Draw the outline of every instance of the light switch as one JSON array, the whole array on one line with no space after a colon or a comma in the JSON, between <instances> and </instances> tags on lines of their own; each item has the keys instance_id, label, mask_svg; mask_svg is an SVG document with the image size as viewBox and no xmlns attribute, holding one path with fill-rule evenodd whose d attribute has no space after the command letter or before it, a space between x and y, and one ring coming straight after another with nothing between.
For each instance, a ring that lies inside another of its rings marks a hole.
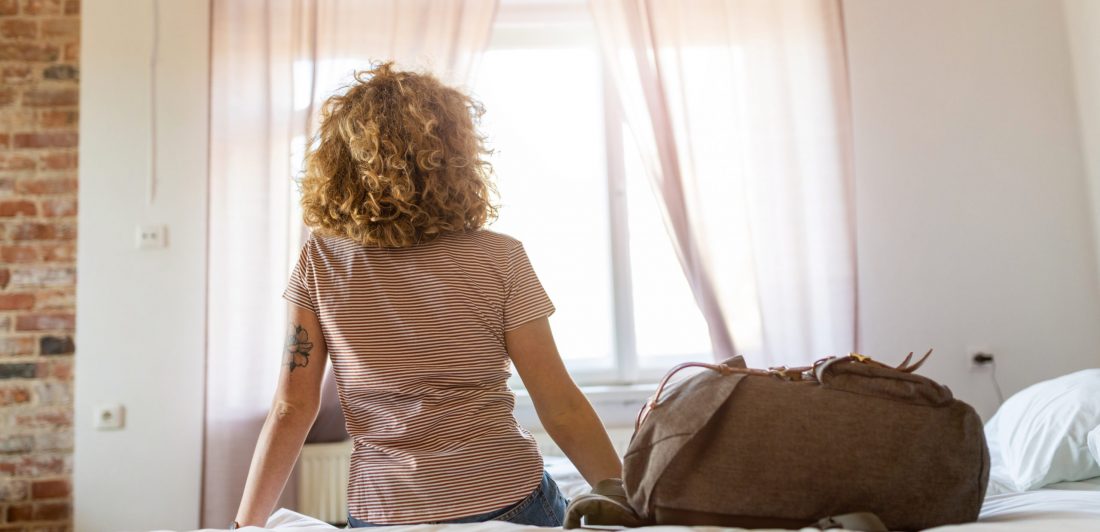
<instances>
[{"instance_id":1,"label":"light switch","mask_svg":"<svg viewBox=\"0 0 1100 532\"><path fill-rule=\"evenodd\" d=\"M140 225L137 229L137 234L136 247L141 250L162 249L167 248L167 226L162 224L155 224L151 225Z\"/></svg>"},{"instance_id":2,"label":"light switch","mask_svg":"<svg viewBox=\"0 0 1100 532\"><path fill-rule=\"evenodd\" d=\"M124 428L124 420L125 410L122 404L112 404L108 405L101 405L95 408L94 428L98 430L118 430Z\"/></svg>"}]
</instances>

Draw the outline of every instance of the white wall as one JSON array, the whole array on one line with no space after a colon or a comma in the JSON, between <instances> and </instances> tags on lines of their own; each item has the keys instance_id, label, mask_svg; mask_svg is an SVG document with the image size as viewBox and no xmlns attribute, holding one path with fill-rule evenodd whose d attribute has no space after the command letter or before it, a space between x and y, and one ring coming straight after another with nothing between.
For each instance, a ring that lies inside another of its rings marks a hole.
<instances>
[{"instance_id":1,"label":"white wall","mask_svg":"<svg viewBox=\"0 0 1100 532\"><path fill-rule=\"evenodd\" d=\"M854 109L855 159L858 224L862 350L889 359L909 350L937 349L925 373L949 385L955 393L988 417L997 406L987 370L972 369L967 348L983 346L996 355L998 376L1007 395L1033 382L1082 368L1100 366L1100 296L1071 67L1061 3L1044 0L923 0L919 2L844 0Z\"/></svg>"},{"instance_id":2,"label":"white wall","mask_svg":"<svg viewBox=\"0 0 1100 532\"><path fill-rule=\"evenodd\" d=\"M78 262L76 395L75 402L75 527L81 531L171 529L192 529L198 526L202 442L207 152L208 0L161 2L160 62L158 80L159 183L155 203L147 205L149 129L148 64L151 40L151 3L128 0L85 0L82 6L79 253ZM109 433L91 429L94 405L117 402L126 406L126 429ZM151 251L135 250L135 227L141 223L168 223L168 249Z\"/></svg>"},{"instance_id":3,"label":"white wall","mask_svg":"<svg viewBox=\"0 0 1100 532\"><path fill-rule=\"evenodd\" d=\"M1094 228L1100 228L1100 2L1093 0L1064 0L1065 16L1074 68L1080 127L1087 171L1094 223ZM1100 251L1100 230L1096 230L1097 250Z\"/></svg>"}]
</instances>

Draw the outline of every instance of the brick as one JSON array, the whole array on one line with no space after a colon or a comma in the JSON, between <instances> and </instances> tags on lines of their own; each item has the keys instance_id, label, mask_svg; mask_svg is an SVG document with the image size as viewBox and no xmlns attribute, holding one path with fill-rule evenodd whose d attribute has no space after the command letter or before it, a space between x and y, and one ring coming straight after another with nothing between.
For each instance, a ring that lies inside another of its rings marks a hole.
<instances>
[{"instance_id":1,"label":"brick","mask_svg":"<svg viewBox=\"0 0 1100 532\"><path fill-rule=\"evenodd\" d=\"M53 409L46 410L31 414L18 414L14 415L14 424L16 428L31 431L29 430L49 429L68 428L72 426L72 419L71 410L59 411L48 411ZM51 466L44 468L46 472L55 473L60 473L63 469Z\"/></svg>"},{"instance_id":2,"label":"brick","mask_svg":"<svg viewBox=\"0 0 1100 532\"><path fill-rule=\"evenodd\" d=\"M75 319L73 313L51 313L47 314L39 313L32 313L28 314L21 314L16 317L15 327L17 331L37 331L54 330L71 331L75 329Z\"/></svg>"},{"instance_id":3,"label":"brick","mask_svg":"<svg viewBox=\"0 0 1100 532\"><path fill-rule=\"evenodd\" d=\"M37 209L34 203L26 200L14 200L12 201L0 201L0 217L12 217L22 215L29 216L33 216L37 214Z\"/></svg>"},{"instance_id":4,"label":"brick","mask_svg":"<svg viewBox=\"0 0 1100 532\"><path fill-rule=\"evenodd\" d=\"M72 526L68 523L53 523L37 523L27 530L21 529L17 532L74 532ZM7 532L4 528L0 528L0 531Z\"/></svg>"},{"instance_id":5,"label":"brick","mask_svg":"<svg viewBox=\"0 0 1100 532\"><path fill-rule=\"evenodd\" d=\"M10 331L12 321L10 317L6 316L0 316L0 332Z\"/></svg>"},{"instance_id":6,"label":"brick","mask_svg":"<svg viewBox=\"0 0 1100 532\"><path fill-rule=\"evenodd\" d=\"M41 240L74 240L76 237L76 226L74 223L57 221L52 223L40 222L21 222L9 226L10 239L18 241Z\"/></svg>"},{"instance_id":7,"label":"brick","mask_svg":"<svg viewBox=\"0 0 1100 532\"><path fill-rule=\"evenodd\" d=\"M45 454L35 453L35 454L11 457L0 457L0 473L7 472L12 476L25 477L36 477L61 476L71 472L71 462L67 457L56 454Z\"/></svg>"},{"instance_id":8,"label":"brick","mask_svg":"<svg viewBox=\"0 0 1100 532\"><path fill-rule=\"evenodd\" d=\"M62 59L67 62L75 62L79 60L80 50L79 41L71 43L65 44Z\"/></svg>"},{"instance_id":9,"label":"brick","mask_svg":"<svg viewBox=\"0 0 1100 532\"><path fill-rule=\"evenodd\" d=\"M43 89L29 90L24 93L22 103L24 106L37 107L49 107L74 106L79 103L79 90L74 88L72 89Z\"/></svg>"},{"instance_id":10,"label":"brick","mask_svg":"<svg viewBox=\"0 0 1100 532\"><path fill-rule=\"evenodd\" d=\"M0 289L5 289L10 281L11 275L10 270L6 269L0 269Z\"/></svg>"},{"instance_id":11,"label":"brick","mask_svg":"<svg viewBox=\"0 0 1100 532\"><path fill-rule=\"evenodd\" d=\"M52 378L69 382L72 378L72 364L71 357L61 357L57 361L39 363L37 371L39 378Z\"/></svg>"},{"instance_id":12,"label":"brick","mask_svg":"<svg viewBox=\"0 0 1100 532\"><path fill-rule=\"evenodd\" d=\"M19 133L14 135L13 142L13 148L24 148L34 149L39 148L69 148L78 146L78 134L73 131L58 132Z\"/></svg>"},{"instance_id":13,"label":"brick","mask_svg":"<svg viewBox=\"0 0 1100 532\"><path fill-rule=\"evenodd\" d=\"M27 482L22 480L8 480L6 481L0 481L0 503L7 503L23 501L27 499L29 492Z\"/></svg>"},{"instance_id":14,"label":"brick","mask_svg":"<svg viewBox=\"0 0 1100 532\"><path fill-rule=\"evenodd\" d=\"M77 180L72 178L55 178L51 179L45 179L21 180L16 183L15 188L16 192L27 194L71 194L76 192L78 187Z\"/></svg>"},{"instance_id":15,"label":"brick","mask_svg":"<svg viewBox=\"0 0 1100 532\"><path fill-rule=\"evenodd\" d=\"M38 381L34 385L36 404L42 406L68 406L72 404L72 386L68 383L53 381Z\"/></svg>"},{"instance_id":16,"label":"brick","mask_svg":"<svg viewBox=\"0 0 1100 532\"><path fill-rule=\"evenodd\" d=\"M17 294L0 294L0 310L28 310L34 308L36 300L35 296L31 294Z\"/></svg>"},{"instance_id":17,"label":"brick","mask_svg":"<svg viewBox=\"0 0 1100 532\"><path fill-rule=\"evenodd\" d=\"M76 275L75 268L49 267L37 267L35 268L16 268L11 270L11 287L18 289L52 287L71 286L75 285Z\"/></svg>"},{"instance_id":18,"label":"brick","mask_svg":"<svg viewBox=\"0 0 1100 532\"><path fill-rule=\"evenodd\" d=\"M61 52L57 45L17 42L12 43L4 43L0 44L0 61L54 62L61 58ZM68 49L69 45L66 45L66 56L68 53Z\"/></svg>"},{"instance_id":19,"label":"brick","mask_svg":"<svg viewBox=\"0 0 1100 532\"><path fill-rule=\"evenodd\" d=\"M8 506L6 517L9 523L17 523L30 521L34 519L34 509L32 504L19 504L17 505Z\"/></svg>"},{"instance_id":20,"label":"brick","mask_svg":"<svg viewBox=\"0 0 1100 532\"><path fill-rule=\"evenodd\" d=\"M41 34L43 38L52 38L61 39L78 40L80 35L80 23L78 18L71 17L70 17L43 20L41 24Z\"/></svg>"},{"instance_id":21,"label":"brick","mask_svg":"<svg viewBox=\"0 0 1100 532\"><path fill-rule=\"evenodd\" d=\"M80 70L76 67L72 65L55 65L46 67L42 71L42 77L45 79L80 79Z\"/></svg>"},{"instance_id":22,"label":"brick","mask_svg":"<svg viewBox=\"0 0 1100 532\"><path fill-rule=\"evenodd\" d=\"M35 168L37 164L33 158L21 155L5 154L0 154L0 171L7 170L30 170Z\"/></svg>"},{"instance_id":23,"label":"brick","mask_svg":"<svg viewBox=\"0 0 1100 532\"><path fill-rule=\"evenodd\" d=\"M38 24L33 19L13 18L0 21L0 37L8 39L34 39L38 34Z\"/></svg>"},{"instance_id":24,"label":"brick","mask_svg":"<svg viewBox=\"0 0 1100 532\"><path fill-rule=\"evenodd\" d=\"M51 224L39 222L26 222L9 226L13 239L18 241L37 240L51 240L55 238L56 230Z\"/></svg>"},{"instance_id":25,"label":"brick","mask_svg":"<svg viewBox=\"0 0 1100 532\"><path fill-rule=\"evenodd\" d=\"M76 247L74 243L68 242L69 243L53 244L41 246L40 252L40 256L43 261L50 262L74 262L76 259Z\"/></svg>"},{"instance_id":26,"label":"brick","mask_svg":"<svg viewBox=\"0 0 1100 532\"><path fill-rule=\"evenodd\" d=\"M41 201L41 215L48 217L69 217L77 214L77 199L75 198L65 198L49 199Z\"/></svg>"},{"instance_id":27,"label":"brick","mask_svg":"<svg viewBox=\"0 0 1100 532\"><path fill-rule=\"evenodd\" d=\"M62 0L23 0L22 11L24 15L58 15L62 13Z\"/></svg>"},{"instance_id":28,"label":"brick","mask_svg":"<svg viewBox=\"0 0 1100 532\"><path fill-rule=\"evenodd\" d=\"M70 482L66 479L53 479L49 480L40 480L33 482L31 489L31 494L34 499L50 499L66 497L71 494L71 487Z\"/></svg>"},{"instance_id":29,"label":"brick","mask_svg":"<svg viewBox=\"0 0 1100 532\"><path fill-rule=\"evenodd\" d=\"M73 340L70 336L59 337L57 336L43 336L40 340L39 348L42 355L61 355L74 353L75 347Z\"/></svg>"},{"instance_id":30,"label":"brick","mask_svg":"<svg viewBox=\"0 0 1100 532\"><path fill-rule=\"evenodd\" d=\"M16 246L12 245L0 245L0 261L8 263L32 263L40 261L37 248L32 246L20 245Z\"/></svg>"},{"instance_id":31,"label":"brick","mask_svg":"<svg viewBox=\"0 0 1100 532\"><path fill-rule=\"evenodd\" d=\"M48 291L40 290L35 293L36 303L35 309L40 311L47 310L62 310L67 311L75 308L75 290L58 290Z\"/></svg>"},{"instance_id":32,"label":"brick","mask_svg":"<svg viewBox=\"0 0 1100 532\"><path fill-rule=\"evenodd\" d=\"M78 15L80 12L80 5L81 5L79 0L67 0L65 3L64 14L69 15Z\"/></svg>"},{"instance_id":33,"label":"brick","mask_svg":"<svg viewBox=\"0 0 1100 532\"><path fill-rule=\"evenodd\" d=\"M0 0L0 16L10 16L18 14L19 9L18 8L19 0Z\"/></svg>"},{"instance_id":34,"label":"brick","mask_svg":"<svg viewBox=\"0 0 1100 532\"><path fill-rule=\"evenodd\" d=\"M52 432L38 433L34 435L35 443L35 450L41 452L47 452L70 451L73 449L73 433L70 431Z\"/></svg>"},{"instance_id":35,"label":"brick","mask_svg":"<svg viewBox=\"0 0 1100 532\"><path fill-rule=\"evenodd\" d=\"M0 107L6 106L12 104L15 100L15 93L14 89L8 88L0 88Z\"/></svg>"},{"instance_id":36,"label":"brick","mask_svg":"<svg viewBox=\"0 0 1100 532\"><path fill-rule=\"evenodd\" d=\"M8 336L0 337L0 357L12 357L27 356L35 354L35 349L36 343L33 337L25 336Z\"/></svg>"},{"instance_id":37,"label":"brick","mask_svg":"<svg viewBox=\"0 0 1100 532\"><path fill-rule=\"evenodd\" d=\"M34 447L34 440L33 436L27 435L17 435L13 436L6 436L0 437L0 454L20 454L30 452Z\"/></svg>"},{"instance_id":38,"label":"brick","mask_svg":"<svg viewBox=\"0 0 1100 532\"><path fill-rule=\"evenodd\" d=\"M34 338L27 336L12 336L9 335L0 337L0 357L12 357L29 355L33 355L35 351L35 343Z\"/></svg>"},{"instance_id":39,"label":"brick","mask_svg":"<svg viewBox=\"0 0 1100 532\"><path fill-rule=\"evenodd\" d=\"M77 111L73 110L46 110L41 113L37 122L37 125L44 128L52 128L73 127L77 125L79 115Z\"/></svg>"},{"instance_id":40,"label":"brick","mask_svg":"<svg viewBox=\"0 0 1100 532\"><path fill-rule=\"evenodd\" d=\"M55 521L69 518L71 514L71 506L69 502L51 502L47 503L35 504L34 516L35 520L42 521Z\"/></svg>"},{"instance_id":41,"label":"brick","mask_svg":"<svg viewBox=\"0 0 1100 532\"><path fill-rule=\"evenodd\" d=\"M30 402L32 397L31 392L25 385L8 385L0 388L0 407L26 404Z\"/></svg>"},{"instance_id":42,"label":"brick","mask_svg":"<svg viewBox=\"0 0 1100 532\"><path fill-rule=\"evenodd\" d=\"M30 82L33 78L33 71L29 65L25 64L5 66L0 70L0 80L2 80L4 85L10 85Z\"/></svg>"},{"instance_id":43,"label":"brick","mask_svg":"<svg viewBox=\"0 0 1100 532\"><path fill-rule=\"evenodd\" d=\"M39 127L38 124L37 110L33 108L24 108L20 106L13 106L3 110L0 110L0 114L7 116L7 125L6 129L10 131L34 131Z\"/></svg>"},{"instance_id":44,"label":"brick","mask_svg":"<svg viewBox=\"0 0 1100 532\"><path fill-rule=\"evenodd\" d=\"M37 372L37 368L36 364L30 363L0 363L0 379L31 378L35 378Z\"/></svg>"}]
</instances>

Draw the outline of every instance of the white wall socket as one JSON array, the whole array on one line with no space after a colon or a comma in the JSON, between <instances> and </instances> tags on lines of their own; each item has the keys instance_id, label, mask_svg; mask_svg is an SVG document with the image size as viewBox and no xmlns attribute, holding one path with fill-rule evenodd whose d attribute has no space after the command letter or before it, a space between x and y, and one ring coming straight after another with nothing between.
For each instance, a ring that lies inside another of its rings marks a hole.
<instances>
[{"instance_id":1,"label":"white wall socket","mask_svg":"<svg viewBox=\"0 0 1100 532\"><path fill-rule=\"evenodd\" d=\"M136 240L136 248L142 250L159 249L163 249L167 247L167 226L163 224L152 224L150 225L140 225L137 227Z\"/></svg>"},{"instance_id":2,"label":"white wall socket","mask_svg":"<svg viewBox=\"0 0 1100 532\"><path fill-rule=\"evenodd\" d=\"M108 405L101 405L96 407L94 413L94 428L98 430L118 430L123 428L125 423L125 410L122 404L110 404Z\"/></svg>"}]
</instances>

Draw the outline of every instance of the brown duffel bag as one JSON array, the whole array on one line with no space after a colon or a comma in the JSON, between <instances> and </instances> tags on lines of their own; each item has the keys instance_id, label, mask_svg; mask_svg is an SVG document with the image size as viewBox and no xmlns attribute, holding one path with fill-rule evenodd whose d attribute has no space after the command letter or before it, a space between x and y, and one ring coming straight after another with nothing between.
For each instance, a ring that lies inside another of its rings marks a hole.
<instances>
[{"instance_id":1,"label":"brown duffel bag","mask_svg":"<svg viewBox=\"0 0 1100 532\"><path fill-rule=\"evenodd\" d=\"M758 528L842 527L859 530L913 530L977 520L989 475L989 455L980 418L970 406L953 398L949 389L914 372L928 356L909 366L912 354L898 367L889 367L862 355L826 358L804 368L748 369L740 356L719 364L685 363L668 374L642 412L624 460L623 483L606 482L574 500L567 511L566 528L588 525L707 525ZM673 374L693 365L707 369L672 386L668 383Z\"/></svg>"}]
</instances>

